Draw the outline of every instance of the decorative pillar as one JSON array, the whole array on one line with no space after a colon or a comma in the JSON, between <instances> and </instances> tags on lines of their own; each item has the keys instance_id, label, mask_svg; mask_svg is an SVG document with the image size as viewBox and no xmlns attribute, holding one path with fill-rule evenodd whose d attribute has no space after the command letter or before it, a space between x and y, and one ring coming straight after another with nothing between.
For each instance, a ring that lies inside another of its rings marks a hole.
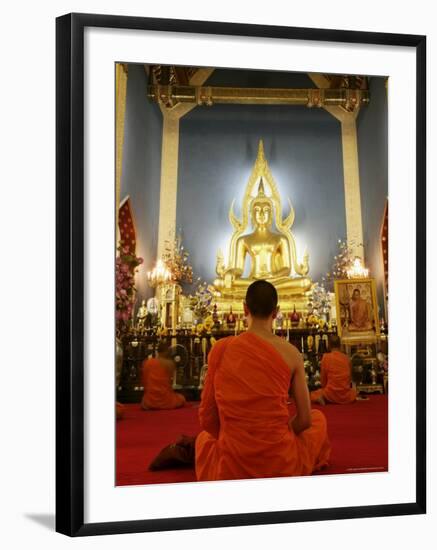
<instances>
[{"instance_id":1,"label":"decorative pillar","mask_svg":"<svg viewBox=\"0 0 437 550\"><path fill-rule=\"evenodd\" d=\"M165 248L165 241L173 242L176 235L176 217L177 195L178 167L179 139L179 127L180 119L186 114L192 110L195 106L188 104L179 104L171 108L167 108L161 104L160 106L163 117L162 151L161 166L161 174L160 197L157 258L161 258ZM202 85L212 73L213 69L204 68L206 69L200 69L190 78L190 85Z\"/></svg>"},{"instance_id":2,"label":"decorative pillar","mask_svg":"<svg viewBox=\"0 0 437 550\"><path fill-rule=\"evenodd\" d=\"M115 170L115 199L116 221L117 245L119 236L118 227L118 212L120 204L121 181L124 135L125 114L126 106L127 83L128 73L128 65L123 63L116 63L115 69L116 73L115 99L116 115L115 127L116 139Z\"/></svg>"},{"instance_id":3,"label":"decorative pillar","mask_svg":"<svg viewBox=\"0 0 437 550\"><path fill-rule=\"evenodd\" d=\"M354 255L358 257L364 262L364 252L363 233L360 188L359 165L356 123L355 118L351 113L344 116L341 122L342 138L343 162L345 202L347 237L347 241Z\"/></svg>"},{"instance_id":4,"label":"decorative pillar","mask_svg":"<svg viewBox=\"0 0 437 550\"><path fill-rule=\"evenodd\" d=\"M177 194L178 162L179 136L179 117L177 113L171 111L167 112L163 111L163 129L162 144L161 167L161 183L160 187L159 220L157 257L161 258L165 249L165 241L173 241L176 234L176 216Z\"/></svg>"},{"instance_id":5,"label":"decorative pillar","mask_svg":"<svg viewBox=\"0 0 437 550\"><path fill-rule=\"evenodd\" d=\"M342 143L345 204L347 242L353 254L358 257L364 262L364 249L360 186L358 148L356 124L356 119L359 112L359 108L351 113L338 106L324 107L324 109L337 119L341 123ZM323 75L315 73L309 73L309 76L316 85L320 88L329 88L329 83Z\"/></svg>"}]
</instances>

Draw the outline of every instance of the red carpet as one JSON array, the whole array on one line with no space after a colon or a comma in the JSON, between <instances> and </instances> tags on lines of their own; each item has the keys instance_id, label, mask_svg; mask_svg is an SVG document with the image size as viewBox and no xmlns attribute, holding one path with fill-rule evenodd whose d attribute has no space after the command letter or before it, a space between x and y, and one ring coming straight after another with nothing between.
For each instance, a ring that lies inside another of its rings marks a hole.
<instances>
[{"instance_id":1,"label":"red carpet","mask_svg":"<svg viewBox=\"0 0 437 550\"><path fill-rule=\"evenodd\" d=\"M197 403L189 403L186 408L170 411L141 411L139 404L125 405L125 414L123 419L117 422L117 485L139 485L161 483L188 482L195 481L194 469L177 469L153 472L148 471L148 465L163 447L175 441L181 434L194 435L199 432ZM377 471L388 471L388 425L387 396L371 395L368 401L361 401L348 405L328 405L324 407L314 407L322 409L328 420L328 431L332 446L331 462L329 467L319 474L332 474Z\"/></svg>"}]
</instances>

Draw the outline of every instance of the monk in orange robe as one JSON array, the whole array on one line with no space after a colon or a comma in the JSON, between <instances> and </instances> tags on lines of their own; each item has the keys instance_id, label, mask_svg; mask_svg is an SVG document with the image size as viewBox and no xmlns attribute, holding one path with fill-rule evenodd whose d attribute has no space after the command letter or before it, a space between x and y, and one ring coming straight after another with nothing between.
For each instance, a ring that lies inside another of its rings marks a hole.
<instances>
[{"instance_id":1,"label":"monk in orange robe","mask_svg":"<svg viewBox=\"0 0 437 550\"><path fill-rule=\"evenodd\" d=\"M156 358L148 359L143 362L143 380L144 392L141 405L143 409L173 409L181 407L185 404L185 397L181 394L175 392L172 388L172 382L175 370L175 364L170 358L168 352L168 345L162 341L158 346L158 355Z\"/></svg>"},{"instance_id":2,"label":"monk in orange robe","mask_svg":"<svg viewBox=\"0 0 437 550\"><path fill-rule=\"evenodd\" d=\"M357 287L352 294L352 299L350 305L350 315L351 321L348 327L350 331L367 331L372 329L372 324L370 318L369 304L365 299L361 298L360 290Z\"/></svg>"},{"instance_id":3,"label":"monk in orange robe","mask_svg":"<svg viewBox=\"0 0 437 550\"><path fill-rule=\"evenodd\" d=\"M355 401L357 397L356 393L356 389L351 387L351 364L348 356L340 351L340 340L338 336L332 336L330 346L332 351L323 355L321 363L321 389L311 392L311 401L324 405L328 402L330 403L345 404Z\"/></svg>"},{"instance_id":4,"label":"monk in orange robe","mask_svg":"<svg viewBox=\"0 0 437 550\"><path fill-rule=\"evenodd\" d=\"M196 476L199 481L309 475L327 464L330 453L326 420L320 411L311 409L302 358L298 350L286 341L272 334L272 325L277 309L277 293L274 287L266 281L258 280L248 287L244 308L248 321L248 330L240 335L221 339L213 346L208 359L208 370L199 410L199 417L202 430L196 438L195 447L195 462ZM296 404L297 414L291 418L287 403L290 383Z\"/></svg>"}]
</instances>

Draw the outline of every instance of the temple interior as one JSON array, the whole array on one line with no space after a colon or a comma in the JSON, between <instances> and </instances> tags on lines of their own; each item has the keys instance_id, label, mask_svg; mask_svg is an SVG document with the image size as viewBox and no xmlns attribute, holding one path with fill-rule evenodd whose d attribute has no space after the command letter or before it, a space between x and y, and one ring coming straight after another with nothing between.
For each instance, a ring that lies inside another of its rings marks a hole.
<instances>
[{"instance_id":1,"label":"temple interior","mask_svg":"<svg viewBox=\"0 0 437 550\"><path fill-rule=\"evenodd\" d=\"M116 64L116 347L117 445L117 485L187 481L196 481L193 468L177 468L158 473L147 470L147 462L181 433L199 433L197 410L208 371L208 354L219 339L244 333L248 327L243 305L248 285L257 280L269 280L277 289L279 309L273 324L273 333L294 345L302 355L309 392L322 391L321 360L331 349L331 342L339 336L342 352L350 362L350 383L356 389L357 401L347 404L313 402L313 407L325 410L333 451L327 473L350 473L388 470L387 402L388 398L388 208L387 77L363 75L342 75L132 64ZM169 357L175 367L171 383L173 391L184 396L184 406L173 410L144 410L141 406L144 391L143 366L147 360L156 356L159 342L167 342ZM356 435L348 440L348 430Z\"/></svg>"}]
</instances>

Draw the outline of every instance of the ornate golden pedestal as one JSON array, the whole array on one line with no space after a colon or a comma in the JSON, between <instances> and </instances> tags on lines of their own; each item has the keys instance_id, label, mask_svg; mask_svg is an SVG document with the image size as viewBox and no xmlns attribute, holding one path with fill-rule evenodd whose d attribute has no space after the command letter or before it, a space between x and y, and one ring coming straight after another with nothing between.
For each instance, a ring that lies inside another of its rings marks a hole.
<instances>
[{"instance_id":1,"label":"ornate golden pedestal","mask_svg":"<svg viewBox=\"0 0 437 550\"><path fill-rule=\"evenodd\" d=\"M295 309L298 313L306 313L309 299L308 296L309 292L293 295L279 292L278 293L280 310L286 319ZM224 295L219 295L218 292L215 296L215 302L217 305L217 312L220 314L228 314L231 308L234 314L241 315L244 313L243 308L243 304L245 296L245 291L240 292L228 293Z\"/></svg>"}]
</instances>

